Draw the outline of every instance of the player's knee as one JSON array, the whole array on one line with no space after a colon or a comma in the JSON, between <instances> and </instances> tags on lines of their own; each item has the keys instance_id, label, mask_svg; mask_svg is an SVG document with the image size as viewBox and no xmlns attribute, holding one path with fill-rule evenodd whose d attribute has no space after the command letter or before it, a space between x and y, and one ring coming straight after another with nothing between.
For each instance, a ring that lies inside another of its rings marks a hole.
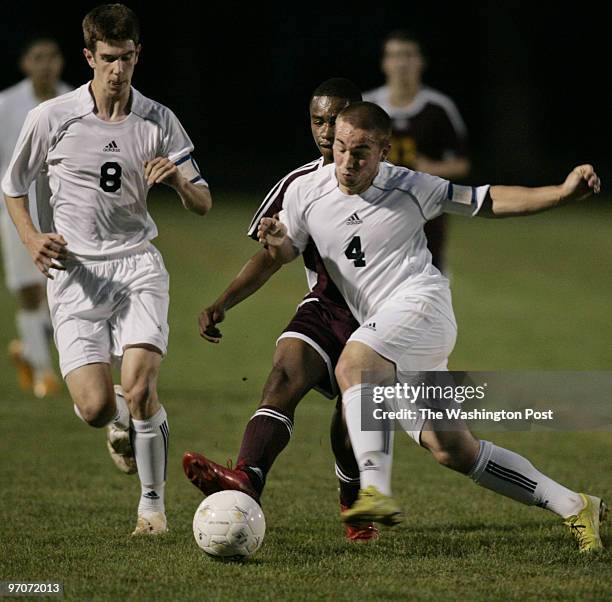
<instances>
[{"instance_id":1,"label":"player's knee","mask_svg":"<svg viewBox=\"0 0 612 602\"><path fill-rule=\"evenodd\" d=\"M155 388L151 382L146 379L142 379L135 382L128 387L124 386L125 397L128 403L130 410L133 414L140 414L144 412L146 413L146 409L153 399L155 394Z\"/></svg>"},{"instance_id":2,"label":"player's knee","mask_svg":"<svg viewBox=\"0 0 612 602\"><path fill-rule=\"evenodd\" d=\"M106 401L91 402L83 404L79 404L79 413L82 419L89 425L95 428L100 428L104 427L114 418L115 410L114 404L110 403Z\"/></svg>"},{"instance_id":3,"label":"player's knee","mask_svg":"<svg viewBox=\"0 0 612 602\"><path fill-rule=\"evenodd\" d=\"M298 371L292 371L281 361L275 360L272 369L265 384L262 399L262 404L267 405L274 405L284 409L288 410L295 406L301 397L301 393L305 386L305 380L302 374Z\"/></svg>"},{"instance_id":4,"label":"player's knee","mask_svg":"<svg viewBox=\"0 0 612 602\"><path fill-rule=\"evenodd\" d=\"M335 374L336 380L340 388L344 391L352 386L361 382L361 370L355 362L349 357L341 357L335 369Z\"/></svg>"}]
</instances>

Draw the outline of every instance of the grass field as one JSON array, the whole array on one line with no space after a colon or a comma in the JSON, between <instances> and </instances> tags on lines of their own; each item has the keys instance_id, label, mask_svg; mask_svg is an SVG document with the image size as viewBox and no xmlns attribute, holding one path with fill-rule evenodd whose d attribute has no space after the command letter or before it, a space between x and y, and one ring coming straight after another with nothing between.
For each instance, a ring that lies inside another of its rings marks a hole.
<instances>
[{"instance_id":1,"label":"grass field","mask_svg":"<svg viewBox=\"0 0 612 602\"><path fill-rule=\"evenodd\" d=\"M440 467L399 432L397 436L394 487L407 512L406 524L384 532L379 542L363 546L347 544L342 537L328 433L332 404L316 394L309 395L297 410L295 436L271 472L264 500L268 529L263 547L251 561L240 565L213 562L201 554L191 535L191 519L201 497L183 476L179 460L184 449L203 450L219 462L235 456L245 423L256 404L269 367L275 339L306 288L299 264L286 268L256 296L229 313L221 346L209 345L197 337L197 312L216 296L256 247L242 235L258 200L218 193L214 212L203 220L184 211L170 196L157 196L151 206L161 233L157 242L171 275L170 348L161 373L160 396L170 416L171 442L167 503L171 534L159 539L130 539L139 492L137 479L116 472L106 455L103 432L86 428L75 417L66 394L51 400L34 400L18 391L11 366L4 359L0 365L0 580L62 581L69 600L373 600L392 599L447 600L612 600L612 557L608 551L595 558L580 558L569 535L554 515L501 498ZM459 337L450 365L460 370L607 370L611 369L612 206L600 201L523 220L453 220L449 253ZM607 432L516 432L491 435L499 443L522 453L551 476L573 488L612 498L612 439ZM0 298L0 349L14 336L13 301L4 292Z\"/></svg>"}]
</instances>

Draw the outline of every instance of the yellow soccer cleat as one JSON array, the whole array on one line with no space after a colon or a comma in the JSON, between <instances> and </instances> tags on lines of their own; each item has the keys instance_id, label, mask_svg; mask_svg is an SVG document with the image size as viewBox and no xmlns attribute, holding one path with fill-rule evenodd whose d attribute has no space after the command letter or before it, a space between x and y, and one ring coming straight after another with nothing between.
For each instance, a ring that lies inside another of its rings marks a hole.
<instances>
[{"instance_id":1,"label":"yellow soccer cleat","mask_svg":"<svg viewBox=\"0 0 612 602\"><path fill-rule=\"evenodd\" d=\"M161 535L168 532L166 517L164 513L160 512L155 512L145 516L139 514L136 527L131 536L152 535Z\"/></svg>"},{"instance_id":2,"label":"yellow soccer cleat","mask_svg":"<svg viewBox=\"0 0 612 602\"><path fill-rule=\"evenodd\" d=\"M603 545L600 536L600 524L604 521L607 514L607 505L599 498L581 493L579 495L585 504L583 509L576 515L572 515L563 522L569 527L572 534L578 542L579 550L581 553L592 552L603 550Z\"/></svg>"},{"instance_id":3,"label":"yellow soccer cleat","mask_svg":"<svg viewBox=\"0 0 612 602\"><path fill-rule=\"evenodd\" d=\"M16 369L19 386L23 391L32 391L34 380L33 368L32 366L23 355L23 343L16 339L10 342L8 348L8 354Z\"/></svg>"},{"instance_id":4,"label":"yellow soccer cleat","mask_svg":"<svg viewBox=\"0 0 612 602\"><path fill-rule=\"evenodd\" d=\"M374 486L370 486L359 491L359 495L357 500L352 507L341 513L341 520L346 523L360 523L377 522L389 526L393 526L402 522L404 517L403 512L395 500L390 496L383 494Z\"/></svg>"}]
</instances>

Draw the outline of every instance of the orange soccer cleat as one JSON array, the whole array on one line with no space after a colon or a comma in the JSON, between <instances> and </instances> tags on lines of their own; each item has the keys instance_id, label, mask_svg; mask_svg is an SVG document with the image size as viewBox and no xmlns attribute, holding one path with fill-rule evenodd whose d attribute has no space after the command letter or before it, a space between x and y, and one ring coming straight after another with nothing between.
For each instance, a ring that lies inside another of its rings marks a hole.
<instances>
[{"instance_id":1,"label":"orange soccer cleat","mask_svg":"<svg viewBox=\"0 0 612 602\"><path fill-rule=\"evenodd\" d=\"M23 343L19 340L15 339L10 342L8 348L8 354L16 369L19 387L24 391L32 391L34 383L34 375L32 366L23 355Z\"/></svg>"}]
</instances>

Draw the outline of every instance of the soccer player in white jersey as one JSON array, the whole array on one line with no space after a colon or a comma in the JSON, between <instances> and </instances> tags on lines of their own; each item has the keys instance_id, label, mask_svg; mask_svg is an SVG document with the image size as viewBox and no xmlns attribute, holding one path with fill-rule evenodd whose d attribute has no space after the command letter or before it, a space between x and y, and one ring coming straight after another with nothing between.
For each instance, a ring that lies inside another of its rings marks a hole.
<instances>
[{"instance_id":1,"label":"soccer player in white jersey","mask_svg":"<svg viewBox=\"0 0 612 602\"><path fill-rule=\"evenodd\" d=\"M308 391L314 388L332 400L339 395L333 371L346 342L358 325L328 274L313 243L303 255L310 292L301 300L295 314L278 339L271 370L266 382L258 408L247 424L234 468L225 467L199 453L187 452L183 458L184 471L192 483L207 495L226 489L240 490L258 500L263 492L267 476L278 456L289 442L293 430L295 408ZM257 241L257 229L261 217L272 217L282 210L285 192L292 182L333 162L333 144L336 116L348 103L361 100L361 93L354 83L344 78L332 78L318 85L310 98L309 109L312 136L322 156L288 173L273 187L255 214L248 230L248 236ZM218 325L224 320L226 312L259 289L282 265L264 247L251 258L216 301L200 313L200 336L217 344L222 336ZM330 436L339 488L341 510L349 508L356 501L359 490L359 469L350 445L341 412L341 398L337 399L333 415ZM345 537L351 541L367 541L377 538L378 532L372 523L345 523Z\"/></svg>"},{"instance_id":2,"label":"soccer player in white jersey","mask_svg":"<svg viewBox=\"0 0 612 602\"><path fill-rule=\"evenodd\" d=\"M351 336L336 367L336 377L343 396L345 416L352 443L361 471L360 499L343 515L344 520L372 520L393 525L401 520L401 510L391 496L390 482L392 441L390 431L361 431L361 402L371 401L374 386L393 382L414 371L446 371L447 359L455 343L456 327L448 282L432 264L422 225L443 211L492 217L529 214L587 197L600 189L599 179L590 165L577 166L561 185L536 188L497 186L465 187L452 185L449 181L383 162L389 150L390 122L388 115L376 104L367 102L350 104L338 117L334 147L334 164L301 178L289 187L280 220L262 218L258 235L284 262L296 258L312 237L329 272L361 326ZM471 477L476 483L523 503L545 507L561 516L577 538L581 552L602 549L598 528L607 508L601 499L571 491L538 471L526 458L486 441L478 441L466 428L443 431L436 425L419 420L401 424L413 439L431 452L440 463Z\"/></svg>"},{"instance_id":3,"label":"soccer player in white jersey","mask_svg":"<svg viewBox=\"0 0 612 602\"><path fill-rule=\"evenodd\" d=\"M59 391L59 381L53 370L49 346L50 324L45 292L45 278L35 267L14 226L3 205L0 209L0 222L3 259L7 289L16 296L17 308L16 322L19 339L11 341L8 354L16 365L20 387L41 398ZM19 133L29 111L40 103L70 91L71 87L59 80L63 65L63 59L57 41L44 37L35 37L28 41L22 49L19 65L26 78L0 93L0 178L8 167ZM34 183L29 189L29 199L32 207L36 206L36 187Z\"/></svg>"},{"instance_id":4,"label":"soccer player in white jersey","mask_svg":"<svg viewBox=\"0 0 612 602\"><path fill-rule=\"evenodd\" d=\"M35 264L48 279L48 297L61 370L80 418L93 427L108 427L109 448L118 466L129 472L134 470L134 457L142 488L135 534L159 534L167 531L164 501L168 442L166 413L158 398L157 383L160 365L167 346L168 277L161 255L150 242L158 233L145 205L150 186L162 182L174 188L186 208L202 216L212 207L209 190L191 157L193 145L173 112L142 95L130 85L140 50L138 21L133 12L122 4L95 7L83 20L86 59L93 72L93 80L74 91L46 102L29 113L2 184L9 212ZM27 195L30 184L41 171L48 174L51 194L46 205L38 198L41 232L36 229L28 212ZM110 364L112 357L121 357L121 387L113 388Z\"/></svg>"}]
</instances>

